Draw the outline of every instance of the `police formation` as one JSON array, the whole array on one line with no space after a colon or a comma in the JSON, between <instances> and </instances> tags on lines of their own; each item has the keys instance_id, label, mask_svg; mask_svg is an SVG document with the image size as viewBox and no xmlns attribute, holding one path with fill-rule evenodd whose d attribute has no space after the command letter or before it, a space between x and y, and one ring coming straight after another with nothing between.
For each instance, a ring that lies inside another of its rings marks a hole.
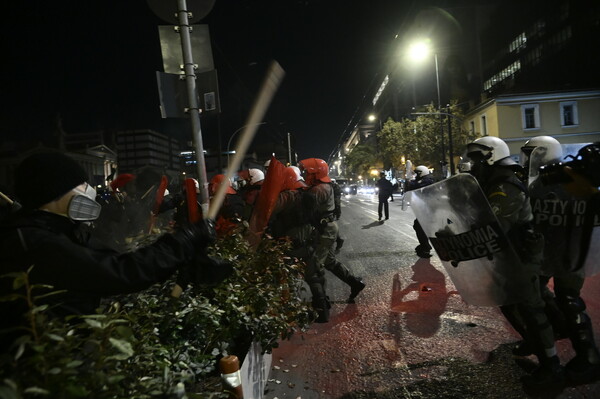
<instances>
[{"instance_id":1,"label":"police formation","mask_svg":"<svg viewBox=\"0 0 600 399\"><path fill-rule=\"evenodd\" d=\"M417 249L418 256L427 257L430 241L463 298L472 304L498 306L507 320L523 339L512 349L515 356L537 356L539 366L523 379L524 387L536 389L561 388L565 383L578 384L593 381L600 377L600 354L596 346L590 318L586 312L586 305L580 294L585 278L600 271L591 254L598 250L598 239L592 234L594 227L599 225L600 144L575 147L563 146L554 138L547 136L532 137L521 149L521 165L514 161L505 142L496 137L485 136L468 144L465 159L458 169L464 172L428 187L432 182L421 183L423 172L417 171L417 178L408 197L416 215L415 228L420 243ZM569 338L576 356L565 365L561 365L554 340ZM566 154L571 154L572 161L564 162ZM552 278L553 290L547 285Z\"/></svg>"}]
</instances>

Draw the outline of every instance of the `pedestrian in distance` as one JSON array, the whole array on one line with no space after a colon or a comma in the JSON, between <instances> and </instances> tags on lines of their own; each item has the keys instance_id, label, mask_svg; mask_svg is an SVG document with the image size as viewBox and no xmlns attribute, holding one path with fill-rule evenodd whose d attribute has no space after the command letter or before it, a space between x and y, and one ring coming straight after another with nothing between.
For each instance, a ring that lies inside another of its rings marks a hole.
<instances>
[{"instance_id":1,"label":"pedestrian in distance","mask_svg":"<svg viewBox=\"0 0 600 399\"><path fill-rule=\"evenodd\" d=\"M432 176L429 168L424 165L420 165L415 168L415 176L414 180L408 182L407 192L413 190L427 186L435 182ZM417 219L415 219L413 223L413 228L417 236L419 244L415 249L417 255L421 258L431 258L431 246L428 238Z\"/></svg>"},{"instance_id":2,"label":"pedestrian in distance","mask_svg":"<svg viewBox=\"0 0 600 399\"><path fill-rule=\"evenodd\" d=\"M101 298L112 295L137 292L165 280L175 273L194 264L200 252L215 240L214 224L206 219L198 223L178 226L173 233L164 234L154 243L126 253L119 253L92 239L85 228L86 224L98 217L101 207L95 200L96 194L94 188L87 183L88 179L85 171L76 161L60 152L38 152L23 160L15 171L15 192L23 208L0 225L0 275L11 273L27 273L30 285L44 285L46 291L60 291L60 293L43 297L42 290L35 294L44 298L37 305L47 304L53 317L93 314L99 306ZM27 307L26 303L0 302L0 316L3 324L14 328L23 325ZM12 280L3 277L0 281L1 292L6 293L11 291ZM3 337L3 350L8 348L12 340Z\"/></svg>"},{"instance_id":3,"label":"pedestrian in distance","mask_svg":"<svg viewBox=\"0 0 600 399\"><path fill-rule=\"evenodd\" d=\"M389 208L388 199L392 196L393 186L391 182L386 178L385 172L381 171L380 174L380 179L376 182L376 186L378 189L378 220L381 221L384 214L385 216L385 220L389 220Z\"/></svg>"},{"instance_id":4,"label":"pedestrian in distance","mask_svg":"<svg viewBox=\"0 0 600 399\"><path fill-rule=\"evenodd\" d=\"M484 193L494 214L521 262L520 269L524 281L528 282L522 289L523 298L517 303L500 306L501 311L512 326L526 341L532 343L534 353L537 357L539 365L532 373L523 379L524 386L533 389L562 386L564 379L564 372L557 354L552 327L544 310L545 304L540 291L539 277L543 251L543 236L535 232L532 225L533 215L526 188L516 175L523 170L511 157L507 144L496 136L485 136L474 141L467 145L467 155L472 161L470 173L476 178Z\"/></svg>"}]
</instances>

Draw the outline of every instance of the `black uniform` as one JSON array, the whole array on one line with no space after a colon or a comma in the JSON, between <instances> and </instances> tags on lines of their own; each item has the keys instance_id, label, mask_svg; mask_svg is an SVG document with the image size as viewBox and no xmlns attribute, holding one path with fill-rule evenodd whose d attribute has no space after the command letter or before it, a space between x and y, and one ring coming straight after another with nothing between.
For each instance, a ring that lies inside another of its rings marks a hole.
<instances>
[{"instance_id":1,"label":"black uniform","mask_svg":"<svg viewBox=\"0 0 600 399\"><path fill-rule=\"evenodd\" d=\"M415 219L413 224L413 228L417 236L419 244L415 249L417 255L422 258L427 258L431 257L431 249L432 249L427 236L423 230L417 219ZM435 181L431 175L426 175L422 177L409 182L408 183L407 191L409 191L424 187L433 184Z\"/></svg>"},{"instance_id":2,"label":"black uniform","mask_svg":"<svg viewBox=\"0 0 600 399\"><path fill-rule=\"evenodd\" d=\"M383 176L377 181L376 185L378 189L378 220L382 220L383 212L385 215L385 219L388 220L389 218L389 209L388 198L392 195L393 187L392 183Z\"/></svg>"}]
</instances>

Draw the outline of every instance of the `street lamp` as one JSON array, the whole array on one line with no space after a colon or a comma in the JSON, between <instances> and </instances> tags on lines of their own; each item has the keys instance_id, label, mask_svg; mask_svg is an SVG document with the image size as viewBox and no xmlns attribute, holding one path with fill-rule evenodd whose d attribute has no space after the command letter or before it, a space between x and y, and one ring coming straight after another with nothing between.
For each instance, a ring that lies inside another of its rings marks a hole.
<instances>
[{"instance_id":1,"label":"street lamp","mask_svg":"<svg viewBox=\"0 0 600 399\"><path fill-rule=\"evenodd\" d=\"M374 114L369 114L368 116L368 120L371 122L373 122L379 118ZM379 130L382 130L382 122L380 118L379 121Z\"/></svg>"},{"instance_id":2,"label":"street lamp","mask_svg":"<svg viewBox=\"0 0 600 399\"><path fill-rule=\"evenodd\" d=\"M230 145L233 138L236 134L248 126L250 125L244 125L236 130L230 137L228 141L227 148L227 159L228 167L229 169L230 159L230 153L231 153L230 149ZM267 123L268 122L260 122L262 123L257 123L256 126L263 125Z\"/></svg>"},{"instance_id":3,"label":"street lamp","mask_svg":"<svg viewBox=\"0 0 600 399\"><path fill-rule=\"evenodd\" d=\"M432 51L431 42L428 38L424 40L417 41L409 45L408 54L411 59L417 62L422 62L427 59L430 55L433 52L435 65L437 96L437 108L439 112L441 112L441 104L440 83L437 52L433 51ZM446 157L445 156L445 152L443 128L442 114L440 113L440 134L441 142L440 140L442 156L441 162L442 162L441 168L443 170Z\"/></svg>"}]
</instances>

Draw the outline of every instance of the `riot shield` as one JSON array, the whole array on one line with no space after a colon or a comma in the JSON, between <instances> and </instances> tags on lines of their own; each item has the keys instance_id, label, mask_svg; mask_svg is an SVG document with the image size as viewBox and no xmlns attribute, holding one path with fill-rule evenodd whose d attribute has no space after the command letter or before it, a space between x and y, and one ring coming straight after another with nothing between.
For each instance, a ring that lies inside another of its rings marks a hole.
<instances>
[{"instance_id":1,"label":"riot shield","mask_svg":"<svg viewBox=\"0 0 600 399\"><path fill-rule=\"evenodd\" d=\"M536 147L529 156L529 193L534 218L533 222L536 230L543 234L545 239L544 254L544 260L542 266L542 274L546 276L559 275L564 272L573 271L583 267L586 276L591 276L600 272L600 264L593 259L600 249L600 222L598 215L588 215L589 200L574 197L566 191L561 184L544 185L539 177L539 167L549 163L569 161L568 155L577 156L578 150L587 144L569 144L562 146L562 159L550 161L545 157L546 151L544 147ZM594 227L587 225L592 222Z\"/></svg>"},{"instance_id":2,"label":"riot shield","mask_svg":"<svg viewBox=\"0 0 600 399\"><path fill-rule=\"evenodd\" d=\"M285 166L273 156L267 171L266 176L249 222L249 230L255 234L260 235L267 226L270 216L275 206L278 196L284 185L284 174Z\"/></svg>"},{"instance_id":3,"label":"riot shield","mask_svg":"<svg viewBox=\"0 0 600 399\"><path fill-rule=\"evenodd\" d=\"M464 300L472 305L483 306L497 306L520 302L524 299L525 288L529 283L536 270L529 270L521 261L509 242L476 179L471 174L458 174L442 181L407 193L410 206L442 262L452 281Z\"/></svg>"}]
</instances>

